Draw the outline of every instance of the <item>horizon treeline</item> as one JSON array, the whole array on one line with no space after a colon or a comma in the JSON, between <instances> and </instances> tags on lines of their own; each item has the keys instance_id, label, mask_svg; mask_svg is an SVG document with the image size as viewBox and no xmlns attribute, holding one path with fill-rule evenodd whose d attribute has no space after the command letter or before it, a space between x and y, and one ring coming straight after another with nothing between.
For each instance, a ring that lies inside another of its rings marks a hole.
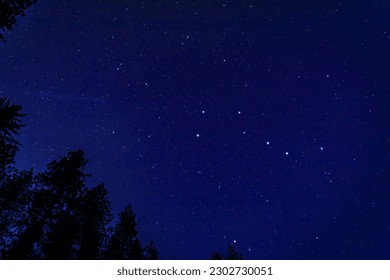
<instances>
[{"instance_id":1,"label":"horizon treeline","mask_svg":"<svg viewBox=\"0 0 390 280\"><path fill-rule=\"evenodd\" d=\"M0 98L0 250L0 259L158 259L158 254L153 241L145 246L141 245L136 228L137 221L129 204L120 214L119 220L115 226L110 226L112 219L112 212L106 187L102 184L92 187L87 187L86 178L90 175L85 172L85 167L88 162L82 150L71 151L65 156L49 163L45 171L34 175L32 168L28 171L19 171L14 166L14 159L20 145L15 138L23 124L21 122L21 107L10 103L7 98Z\"/></svg>"}]
</instances>

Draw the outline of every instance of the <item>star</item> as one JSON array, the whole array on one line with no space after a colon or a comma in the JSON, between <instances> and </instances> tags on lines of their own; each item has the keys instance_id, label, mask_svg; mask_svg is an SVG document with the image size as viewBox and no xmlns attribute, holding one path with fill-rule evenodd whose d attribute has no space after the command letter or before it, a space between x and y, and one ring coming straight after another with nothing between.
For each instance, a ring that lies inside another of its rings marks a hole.
<instances>
[{"instance_id":1,"label":"star","mask_svg":"<svg viewBox=\"0 0 390 280\"><path fill-rule=\"evenodd\" d=\"M270 142L268 141L265 143L268 145L270 145Z\"/></svg>"},{"instance_id":2,"label":"star","mask_svg":"<svg viewBox=\"0 0 390 280\"><path fill-rule=\"evenodd\" d=\"M289 152L285 152L285 155L289 155Z\"/></svg>"},{"instance_id":3,"label":"star","mask_svg":"<svg viewBox=\"0 0 390 280\"><path fill-rule=\"evenodd\" d=\"M196 134L196 137L200 137L200 134Z\"/></svg>"}]
</instances>

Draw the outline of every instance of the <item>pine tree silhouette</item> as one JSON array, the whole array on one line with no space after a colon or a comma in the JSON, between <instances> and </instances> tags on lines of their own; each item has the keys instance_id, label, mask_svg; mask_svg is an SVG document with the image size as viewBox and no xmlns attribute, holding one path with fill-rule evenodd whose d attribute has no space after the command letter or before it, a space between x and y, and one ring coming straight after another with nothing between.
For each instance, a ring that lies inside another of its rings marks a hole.
<instances>
[{"instance_id":1,"label":"pine tree silhouette","mask_svg":"<svg viewBox=\"0 0 390 280\"><path fill-rule=\"evenodd\" d=\"M19 142L13 137L19 134L20 128L24 126L21 122L20 118L25 115L21 113L21 106L13 104L12 105L10 100L4 97L0 98L0 178L4 177L7 168L10 168L10 165L14 162L14 158L18 148Z\"/></svg>"},{"instance_id":2,"label":"pine tree silhouette","mask_svg":"<svg viewBox=\"0 0 390 280\"><path fill-rule=\"evenodd\" d=\"M22 226L27 222L28 218L27 212L30 205L30 189L32 185L32 171L18 172L13 166L15 154L18 150L19 143L14 137L19 134L19 130L23 125L20 118L25 115L21 113L21 106L12 104L9 99L2 97L0 100L0 211L0 258L4 257L4 250L8 249L14 240L15 235L19 233Z\"/></svg>"},{"instance_id":3,"label":"pine tree silhouette","mask_svg":"<svg viewBox=\"0 0 390 280\"><path fill-rule=\"evenodd\" d=\"M222 260L225 258L217 251L215 251L212 255L211 259L214 260Z\"/></svg>"},{"instance_id":4,"label":"pine tree silhouette","mask_svg":"<svg viewBox=\"0 0 390 280\"><path fill-rule=\"evenodd\" d=\"M0 259L7 259L158 259L158 254L153 241L143 248L136 229L136 219L130 205L120 213L120 218L114 229L110 230L109 225L112 219L111 208L107 190L103 184L90 189L86 184L86 178L90 175L85 172L85 167L88 161L83 151L77 150L69 153L65 156L48 164L46 171L34 175L32 170L19 172L12 165L19 144L14 137L22 126L19 118L24 115L20 113L21 107L17 105L12 105L8 99L2 98L0 102L0 152L9 156L1 159L0 196Z\"/></svg>"},{"instance_id":5,"label":"pine tree silhouette","mask_svg":"<svg viewBox=\"0 0 390 280\"><path fill-rule=\"evenodd\" d=\"M51 162L46 171L37 175L34 181L34 186L28 224L24 225L26 229L13 244L11 248L7 253L9 258L15 259L32 258L61 259L70 259L75 257L75 245L79 232L80 215L81 211L80 206L80 200L86 191L85 180L86 175L83 170L87 161L85 159L82 151L69 152L67 157L61 158L60 160Z\"/></svg>"},{"instance_id":6,"label":"pine tree silhouette","mask_svg":"<svg viewBox=\"0 0 390 280\"><path fill-rule=\"evenodd\" d=\"M159 258L158 252L155 246L155 244L153 240L152 239L146 247L145 246L144 253L144 259L149 260L158 260Z\"/></svg>"},{"instance_id":7,"label":"pine tree silhouette","mask_svg":"<svg viewBox=\"0 0 390 280\"><path fill-rule=\"evenodd\" d=\"M140 243L137 237L138 233L136 229L136 219L130 205L121 212L119 221L115 228L107 249L106 256L107 259L128 260L136 260L143 259L143 251Z\"/></svg>"},{"instance_id":8,"label":"pine tree silhouette","mask_svg":"<svg viewBox=\"0 0 390 280\"><path fill-rule=\"evenodd\" d=\"M37 0L9 0L5 1L0 1L0 30L12 30L14 25L16 25L16 17L20 15L23 16L25 15L25 11L28 7L37 2ZM4 36L0 33L0 40L4 40Z\"/></svg>"},{"instance_id":9,"label":"pine tree silhouette","mask_svg":"<svg viewBox=\"0 0 390 280\"><path fill-rule=\"evenodd\" d=\"M229 245L228 248L227 254L225 258L227 260L242 260L243 258L242 254L238 253L235 249L233 245Z\"/></svg>"},{"instance_id":10,"label":"pine tree silhouette","mask_svg":"<svg viewBox=\"0 0 390 280\"><path fill-rule=\"evenodd\" d=\"M83 200L82 207L82 214L81 233L80 248L77 259L101 259L108 241L108 224L112 221L111 206L108 197L108 193L104 185L102 183L96 187L88 190Z\"/></svg>"},{"instance_id":11,"label":"pine tree silhouette","mask_svg":"<svg viewBox=\"0 0 390 280\"><path fill-rule=\"evenodd\" d=\"M228 245L228 246L226 255L224 256L217 251L214 252L211 257L212 260L242 260L243 258L242 254L237 252L233 245Z\"/></svg>"}]
</instances>

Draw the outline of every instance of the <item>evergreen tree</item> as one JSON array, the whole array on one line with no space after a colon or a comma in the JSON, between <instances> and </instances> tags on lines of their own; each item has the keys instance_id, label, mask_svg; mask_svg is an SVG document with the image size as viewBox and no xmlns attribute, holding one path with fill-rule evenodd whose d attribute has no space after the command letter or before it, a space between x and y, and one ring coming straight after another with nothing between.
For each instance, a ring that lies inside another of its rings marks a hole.
<instances>
[{"instance_id":1,"label":"evergreen tree","mask_svg":"<svg viewBox=\"0 0 390 280\"><path fill-rule=\"evenodd\" d=\"M229 245L228 247L227 254L225 258L227 260L242 260L243 258L242 254L239 254L235 249L233 245Z\"/></svg>"},{"instance_id":2,"label":"evergreen tree","mask_svg":"<svg viewBox=\"0 0 390 280\"><path fill-rule=\"evenodd\" d=\"M79 232L77 229L80 217L80 199L86 191L85 182L86 175L83 170L87 161L85 159L82 151L69 152L67 157L62 158L58 161L54 161L49 164L47 171L38 174L34 182L34 187L28 224L25 225L25 230L13 244L12 248L8 252L8 257L14 259L35 258L58 259L67 259L75 257L75 241Z\"/></svg>"},{"instance_id":3,"label":"evergreen tree","mask_svg":"<svg viewBox=\"0 0 390 280\"><path fill-rule=\"evenodd\" d=\"M140 243L137 236L138 233L136 229L136 225L137 225L135 217L130 205L122 211L120 215L120 219L116 226L109 242L106 254L106 259L127 260L132 260L143 259L143 251Z\"/></svg>"},{"instance_id":4,"label":"evergreen tree","mask_svg":"<svg viewBox=\"0 0 390 280\"><path fill-rule=\"evenodd\" d=\"M16 172L11 175L8 174L0 180L0 259L5 257L4 254L10 248L12 243L17 239L15 238L24 231L29 219L29 212L31 208L31 191L33 179L32 171L26 172Z\"/></svg>"},{"instance_id":5,"label":"evergreen tree","mask_svg":"<svg viewBox=\"0 0 390 280\"><path fill-rule=\"evenodd\" d=\"M46 196L44 209L48 209L37 220L44 220L44 227L41 232L44 234L39 242L44 258L49 259L71 259L76 258L77 250L77 241L80 237L80 225L82 217L82 211L81 202L87 191L86 184L86 178L88 175L83 171L87 162L82 151L69 152L67 156L60 159L49 164L47 171L38 175L38 180L41 189Z\"/></svg>"},{"instance_id":6,"label":"evergreen tree","mask_svg":"<svg viewBox=\"0 0 390 280\"><path fill-rule=\"evenodd\" d=\"M222 260L225 258L217 251L215 251L212 255L211 259L214 260Z\"/></svg>"},{"instance_id":7,"label":"evergreen tree","mask_svg":"<svg viewBox=\"0 0 390 280\"><path fill-rule=\"evenodd\" d=\"M158 252L155 246L155 244L153 240L151 240L148 245L144 248L144 259L149 260L158 260L159 258Z\"/></svg>"},{"instance_id":8,"label":"evergreen tree","mask_svg":"<svg viewBox=\"0 0 390 280\"><path fill-rule=\"evenodd\" d=\"M21 113L21 106L12 104L9 99L2 97L0 100L0 211L0 258L3 258L5 252L11 245L14 240L16 235L20 233L28 218L27 212L31 205L31 194L30 190L32 185L32 171L18 172L13 165L15 155L18 149L19 144L15 137L19 133L19 129L23 126L20 119L24 114Z\"/></svg>"},{"instance_id":9,"label":"evergreen tree","mask_svg":"<svg viewBox=\"0 0 390 280\"><path fill-rule=\"evenodd\" d=\"M212 255L211 259L214 260L242 260L243 258L242 254L237 252L233 245L230 244L227 249L227 252L225 256L224 256L217 251L215 251Z\"/></svg>"},{"instance_id":10,"label":"evergreen tree","mask_svg":"<svg viewBox=\"0 0 390 280\"><path fill-rule=\"evenodd\" d=\"M94 188L88 190L83 200L82 207L82 213L81 233L80 248L77 259L99 259L103 257L103 253L108 241L108 225L112 219L111 206L108 197L108 193L105 187L101 184Z\"/></svg>"},{"instance_id":11,"label":"evergreen tree","mask_svg":"<svg viewBox=\"0 0 390 280\"><path fill-rule=\"evenodd\" d=\"M20 15L24 16L25 15L25 11L28 7L37 2L37 0L1 0L0 3L0 30L12 30L14 25L16 25L16 17ZM4 36L0 33L0 40L4 40Z\"/></svg>"},{"instance_id":12,"label":"evergreen tree","mask_svg":"<svg viewBox=\"0 0 390 280\"><path fill-rule=\"evenodd\" d=\"M119 221L112 232L107 229L111 219L111 208L107 190L103 184L90 189L86 185L86 179L89 175L84 172L87 161L83 151L79 150L67 153L68 155L50 163L44 172L34 175L32 170L19 172L12 165L19 144L14 137L22 126L19 118L24 115L20 113L21 107L17 105L12 105L8 99L0 98L0 155L6 155L0 159L0 259L100 259L104 258L115 259L158 259L158 253L152 240L144 249L138 238L136 227L136 218L129 205L121 212Z\"/></svg>"},{"instance_id":13,"label":"evergreen tree","mask_svg":"<svg viewBox=\"0 0 390 280\"><path fill-rule=\"evenodd\" d=\"M4 97L0 97L0 131L3 137L4 136L10 136L14 134L18 135L21 127L24 126L21 122L21 117L26 116L20 112L22 108L21 107L20 105L13 104L12 105L10 100Z\"/></svg>"},{"instance_id":14,"label":"evergreen tree","mask_svg":"<svg viewBox=\"0 0 390 280\"><path fill-rule=\"evenodd\" d=\"M17 105L11 103L9 99L2 97L0 100L0 179L3 179L8 168L9 172L10 165L14 162L14 158L16 153L18 149L19 144L15 138L15 135L18 135L21 127L24 126L21 122L20 118L25 115L21 113L21 106Z\"/></svg>"}]
</instances>

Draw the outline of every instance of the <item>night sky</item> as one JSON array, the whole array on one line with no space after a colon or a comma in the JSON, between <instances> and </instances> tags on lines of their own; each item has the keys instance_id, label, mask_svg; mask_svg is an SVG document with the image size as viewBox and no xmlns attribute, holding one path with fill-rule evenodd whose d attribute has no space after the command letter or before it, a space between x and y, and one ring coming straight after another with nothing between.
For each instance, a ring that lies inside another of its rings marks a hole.
<instances>
[{"instance_id":1,"label":"night sky","mask_svg":"<svg viewBox=\"0 0 390 280\"><path fill-rule=\"evenodd\" d=\"M14 30L4 34L7 41L0 44L0 94L23 106L25 127L18 138L22 145L16 160L18 168L43 171L47 163L75 149L83 149L90 160L87 171L93 174L89 185L105 182L116 215L130 202L138 220L138 229L143 245L153 238L162 258L193 259L208 259L215 250L224 252L230 243L248 259L390 259L390 2L384 0L350 1L218 1L137 1L75 1L40 0L20 17Z\"/></svg>"}]
</instances>

